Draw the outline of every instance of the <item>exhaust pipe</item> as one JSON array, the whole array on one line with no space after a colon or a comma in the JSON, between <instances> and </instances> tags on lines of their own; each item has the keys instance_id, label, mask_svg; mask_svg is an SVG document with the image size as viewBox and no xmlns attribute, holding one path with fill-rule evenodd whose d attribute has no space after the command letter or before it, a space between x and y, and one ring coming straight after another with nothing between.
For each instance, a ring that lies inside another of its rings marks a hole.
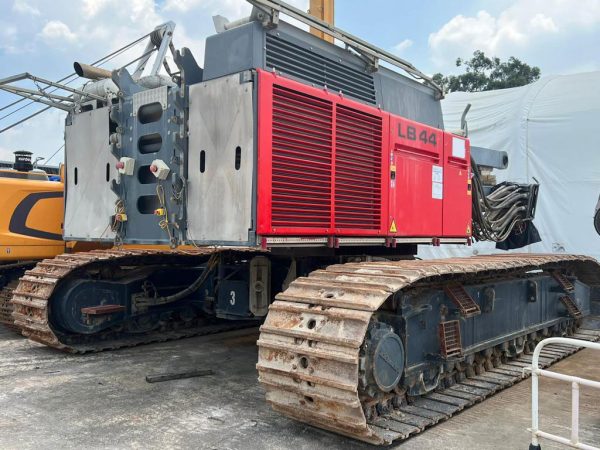
<instances>
[{"instance_id":1,"label":"exhaust pipe","mask_svg":"<svg viewBox=\"0 0 600 450\"><path fill-rule=\"evenodd\" d=\"M33 170L32 157L32 152L27 151L23 150L13 152L15 156L15 160L13 166L14 171L27 172Z\"/></svg>"},{"instance_id":2,"label":"exhaust pipe","mask_svg":"<svg viewBox=\"0 0 600 450\"><path fill-rule=\"evenodd\" d=\"M112 74L111 71L93 66L77 62L74 62L74 69L77 75L81 77L87 78L92 80L96 80L110 78Z\"/></svg>"}]
</instances>

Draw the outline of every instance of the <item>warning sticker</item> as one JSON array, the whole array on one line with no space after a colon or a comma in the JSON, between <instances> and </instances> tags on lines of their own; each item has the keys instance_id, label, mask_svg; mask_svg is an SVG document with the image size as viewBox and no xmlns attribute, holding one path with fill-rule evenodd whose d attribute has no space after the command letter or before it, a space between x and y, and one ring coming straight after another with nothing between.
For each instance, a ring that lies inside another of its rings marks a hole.
<instances>
[{"instance_id":1,"label":"warning sticker","mask_svg":"<svg viewBox=\"0 0 600 450\"><path fill-rule=\"evenodd\" d=\"M432 199L443 199L443 167L434 165L432 167Z\"/></svg>"},{"instance_id":2,"label":"warning sticker","mask_svg":"<svg viewBox=\"0 0 600 450\"><path fill-rule=\"evenodd\" d=\"M454 137L453 136L452 143L452 156L465 159L466 153L465 140L460 138Z\"/></svg>"},{"instance_id":3,"label":"warning sticker","mask_svg":"<svg viewBox=\"0 0 600 450\"><path fill-rule=\"evenodd\" d=\"M391 223L389 231L393 233L397 232L397 228L395 222L395 220L392 220L392 223Z\"/></svg>"},{"instance_id":4,"label":"warning sticker","mask_svg":"<svg viewBox=\"0 0 600 450\"><path fill-rule=\"evenodd\" d=\"M443 184L441 183L434 183L436 182L432 183L432 198L435 199L443 199Z\"/></svg>"}]
</instances>

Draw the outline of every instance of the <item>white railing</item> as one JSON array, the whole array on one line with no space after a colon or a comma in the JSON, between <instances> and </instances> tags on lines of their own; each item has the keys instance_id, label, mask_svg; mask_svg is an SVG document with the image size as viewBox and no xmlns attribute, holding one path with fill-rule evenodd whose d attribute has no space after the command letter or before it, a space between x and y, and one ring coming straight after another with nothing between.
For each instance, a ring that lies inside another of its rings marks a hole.
<instances>
[{"instance_id":1,"label":"white railing","mask_svg":"<svg viewBox=\"0 0 600 450\"><path fill-rule=\"evenodd\" d=\"M589 380L574 376L562 374L545 370L539 368L539 359L540 353L543 347L550 344L558 344L589 348L600 350L600 343L596 343L568 338L553 337L542 340L536 347L533 355L531 372L532 374L532 427L528 430L532 432L531 444L530 448L540 448L538 438L543 438L557 442L576 448L588 450L600 450L599 448L595 447L579 442L579 386L582 385L600 389L600 382ZM538 405L539 391L539 376L543 376L563 381L570 382L572 386L571 419L571 435L569 439L555 435L539 430L539 409Z\"/></svg>"}]
</instances>

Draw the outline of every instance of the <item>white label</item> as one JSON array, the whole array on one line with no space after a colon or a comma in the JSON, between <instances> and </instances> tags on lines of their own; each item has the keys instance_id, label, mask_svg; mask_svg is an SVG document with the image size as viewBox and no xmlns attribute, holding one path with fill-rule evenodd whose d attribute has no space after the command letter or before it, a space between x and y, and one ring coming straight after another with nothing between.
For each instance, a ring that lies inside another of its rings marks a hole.
<instances>
[{"instance_id":1,"label":"white label","mask_svg":"<svg viewBox=\"0 0 600 450\"><path fill-rule=\"evenodd\" d=\"M434 165L432 167L432 199L443 199L443 167Z\"/></svg>"},{"instance_id":2,"label":"white label","mask_svg":"<svg viewBox=\"0 0 600 450\"><path fill-rule=\"evenodd\" d=\"M455 137L453 137L452 146L452 156L465 159L466 154L465 141L466 140Z\"/></svg>"},{"instance_id":3,"label":"white label","mask_svg":"<svg viewBox=\"0 0 600 450\"><path fill-rule=\"evenodd\" d=\"M432 184L432 198L435 199L443 199L443 184L434 182Z\"/></svg>"},{"instance_id":4,"label":"white label","mask_svg":"<svg viewBox=\"0 0 600 450\"><path fill-rule=\"evenodd\" d=\"M432 168L432 181L438 183L443 183L443 167L435 165L433 165Z\"/></svg>"}]
</instances>

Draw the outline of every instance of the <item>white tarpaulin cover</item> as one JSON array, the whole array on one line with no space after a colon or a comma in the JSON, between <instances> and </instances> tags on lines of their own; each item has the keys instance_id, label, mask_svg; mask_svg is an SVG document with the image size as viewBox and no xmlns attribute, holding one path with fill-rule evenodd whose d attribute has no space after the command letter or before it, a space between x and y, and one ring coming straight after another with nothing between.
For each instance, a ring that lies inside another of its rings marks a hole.
<instances>
[{"instance_id":1,"label":"white tarpaulin cover","mask_svg":"<svg viewBox=\"0 0 600 450\"><path fill-rule=\"evenodd\" d=\"M584 254L600 259L600 237L594 229L593 218L600 193L600 71L588 73L546 77L532 84L517 88L475 93L451 93L442 102L446 130L459 130L461 115L467 103L473 104L467 116L469 135L472 145L507 151L510 165L506 171L494 170L498 182L506 180L531 184L534 176L540 184L535 223L543 241L515 251L520 252L560 252ZM479 254L499 252L493 243L478 243L470 247L449 245L436 248L420 245L419 256L426 258Z\"/></svg>"}]
</instances>

